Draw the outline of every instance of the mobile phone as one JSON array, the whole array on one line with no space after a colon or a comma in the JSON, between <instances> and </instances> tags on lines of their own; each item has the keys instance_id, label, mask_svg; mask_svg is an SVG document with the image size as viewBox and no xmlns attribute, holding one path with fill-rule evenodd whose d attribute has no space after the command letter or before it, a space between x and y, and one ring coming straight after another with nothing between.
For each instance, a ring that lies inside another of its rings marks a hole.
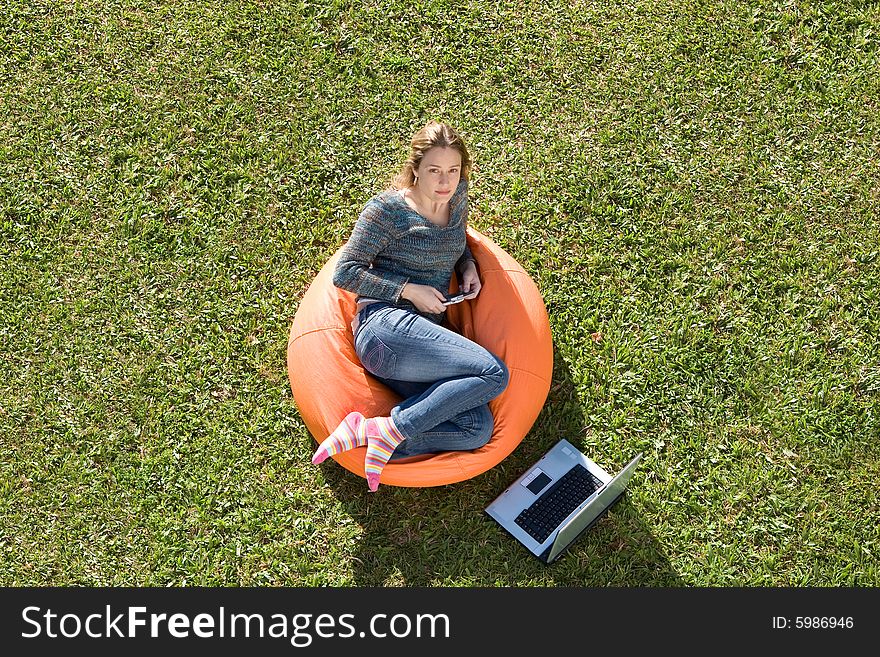
<instances>
[{"instance_id":1,"label":"mobile phone","mask_svg":"<svg viewBox=\"0 0 880 657\"><path fill-rule=\"evenodd\" d=\"M446 299L443 303L444 306L446 306L458 303L464 300L466 295L463 293L459 293L451 295L446 295Z\"/></svg>"}]
</instances>

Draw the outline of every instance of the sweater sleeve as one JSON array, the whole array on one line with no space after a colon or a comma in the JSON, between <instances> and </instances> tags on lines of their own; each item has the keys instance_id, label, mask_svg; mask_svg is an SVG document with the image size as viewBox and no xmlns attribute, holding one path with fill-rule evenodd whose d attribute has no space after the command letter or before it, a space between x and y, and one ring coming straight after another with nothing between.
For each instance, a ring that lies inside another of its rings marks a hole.
<instances>
[{"instance_id":1,"label":"sweater sleeve","mask_svg":"<svg viewBox=\"0 0 880 657\"><path fill-rule=\"evenodd\" d=\"M473 256L471 251L466 244L464 251L462 255L455 264L455 268L458 273L461 273L463 269L468 262L474 262L476 265L476 260Z\"/></svg>"},{"instance_id":2,"label":"sweater sleeve","mask_svg":"<svg viewBox=\"0 0 880 657\"><path fill-rule=\"evenodd\" d=\"M372 267L377 255L388 246L394 236L394 230L390 215L382 206L380 202L374 200L367 204L356 222L350 238L343 249L335 269L333 280L334 285L362 296L392 302L396 302L408 281L407 277Z\"/></svg>"},{"instance_id":3,"label":"sweater sleeve","mask_svg":"<svg viewBox=\"0 0 880 657\"><path fill-rule=\"evenodd\" d=\"M451 206L450 211L461 215L461 220L466 231L467 226L468 212L468 190L469 184L467 180L462 179L455 193L450 201ZM468 261L476 262L469 247L465 245L464 252L455 264L455 270L460 273Z\"/></svg>"}]
</instances>

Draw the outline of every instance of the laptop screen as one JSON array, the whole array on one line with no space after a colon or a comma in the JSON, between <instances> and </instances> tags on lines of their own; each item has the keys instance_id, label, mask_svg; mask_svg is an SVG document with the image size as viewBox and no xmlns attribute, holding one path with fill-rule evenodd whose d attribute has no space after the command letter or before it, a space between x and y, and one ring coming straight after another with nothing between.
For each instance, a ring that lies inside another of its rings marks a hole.
<instances>
[{"instance_id":1,"label":"laptop screen","mask_svg":"<svg viewBox=\"0 0 880 657\"><path fill-rule=\"evenodd\" d=\"M633 475L635 467L642 457L642 453L638 453L621 472L604 486L568 523L561 527L546 561L551 562L563 552L568 545L572 542L585 530L605 511L620 498Z\"/></svg>"}]
</instances>

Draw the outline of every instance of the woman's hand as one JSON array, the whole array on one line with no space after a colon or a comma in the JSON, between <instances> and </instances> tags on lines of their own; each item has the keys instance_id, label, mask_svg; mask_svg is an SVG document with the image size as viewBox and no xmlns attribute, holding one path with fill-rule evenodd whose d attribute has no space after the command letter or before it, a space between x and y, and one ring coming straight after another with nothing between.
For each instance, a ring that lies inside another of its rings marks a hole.
<instances>
[{"instance_id":1,"label":"woman's hand","mask_svg":"<svg viewBox=\"0 0 880 657\"><path fill-rule=\"evenodd\" d=\"M404 299L410 301L419 311L429 313L438 314L444 312L445 307L442 302L445 301L445 297L437 290L430 286L412 283L407 283L403 289L400 296Z\"/></svg>"},{"instance_id":2,"label":"woman's hand","mask_svg":"<svg viewBox=\"0 0 880 657\"><path fill-rule=\"evenodd\" d=\"M466 299L473 299L478 295L482 287L476 265L473 261L468 261L462 270L460 287L462 292L466 294Z\"/></svg>"}]
</instances>

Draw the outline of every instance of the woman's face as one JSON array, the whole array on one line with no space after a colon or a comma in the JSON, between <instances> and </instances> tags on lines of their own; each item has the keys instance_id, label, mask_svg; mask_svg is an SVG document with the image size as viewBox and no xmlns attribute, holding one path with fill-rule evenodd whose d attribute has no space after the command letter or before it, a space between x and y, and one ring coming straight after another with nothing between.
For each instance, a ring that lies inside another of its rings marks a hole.
<instances>
[{"instance_id":1,"label":"woman's face","mask_svg":"<svg viewBox=\"0 0 880 657\"><path fill-rule=\"evenodd\" d=\"M459 183L461 176L461 155L459 151L453 148L445 147L434 147L425 152L418 169L415 172L418 177L415 186L419 192L433 202L448 202Z\"/></svg>"}]
</instances>

